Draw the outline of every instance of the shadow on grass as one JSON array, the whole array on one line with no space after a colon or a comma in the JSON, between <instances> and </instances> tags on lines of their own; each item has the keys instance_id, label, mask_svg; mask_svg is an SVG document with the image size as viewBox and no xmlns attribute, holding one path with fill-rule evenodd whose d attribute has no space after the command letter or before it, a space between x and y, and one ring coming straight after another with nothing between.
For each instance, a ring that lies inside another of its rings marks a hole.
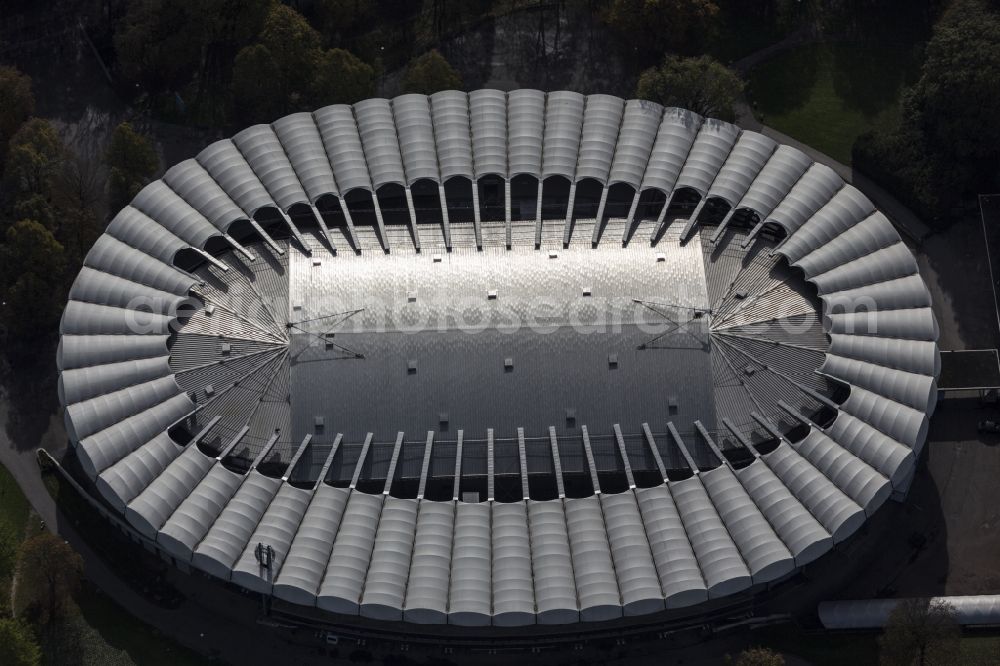
<instances>
[{"instance_id":1,"label":"shadow on grass","mask_svg":"<svg viewBox=\"0 0 1000 666\"><path fill-rule=\"evenodd\" d=\"M821 68L824 64L822 47L808 46L793 50L759 67L752 77L752 94L755 101L767 116L784 114L804 106L810 99L819 76Z\"/></svg>"},{"instance_id":2,"label":"shadow on grass","mask_svg":"<svg viewBox=\"0 0 1000 666\"><path fill-rule=\"evenodd\" d=\"M99 643L109 653L124 653L136 664L143 666L198 666L214 662L182 647L165 637L156 629L136 619L94 587L85 583L78 595L77 602L83 623L88 627L91 635L87 636L89 643ZM80 662L63 662L68 663L84 663Z\"/></svg>"},{"instance_id":3,"label":"shadow on grass","mask_svg":"<svg viewBox=\"0 0 1000 666\"><path fill-rule=\"evenodd\" d=\"M817 631L806 631L792 624L787 624L758 629L753 632L751 644L763 646L803 658L815 666L841 666L848 664L859 666L878 663L877 635L873 633L841 634L833 634Z\"/></svg>"},{"instance_id":4,"label":"shadow on grass","mask_svg":"<svg viewBox=\"0 0 1000 666\"><path fill-rule=\"evenodd\" d=\"M117 574L130 587L150 602L167 609L177 608L185 599L166 579L167 564L129 539L108 521L57 472L43 472L43 481L62 514L72 524L74 529L87 543ZM61 463L66 467L71 467L76 459L70 456Z\"/></svg>"},{"instance_id":5,"label":"shadow on grass","mask_svg":"<svg viewBox=\"0 0 1000 666\"><path fill-rule=\"evenodd\" d=\"M915 83L919 75L919 47L867 47L841 43L831 48L833 89L847 107L869 117L874 117L885 109L897 104L905 87Z\"/></svg>"}]
</instances>

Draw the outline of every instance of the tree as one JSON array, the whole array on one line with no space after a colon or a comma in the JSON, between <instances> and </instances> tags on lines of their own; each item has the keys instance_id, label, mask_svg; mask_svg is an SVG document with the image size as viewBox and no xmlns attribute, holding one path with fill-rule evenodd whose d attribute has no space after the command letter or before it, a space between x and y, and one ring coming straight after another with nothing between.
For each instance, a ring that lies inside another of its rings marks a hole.
<instances>
[{"instance_id":1,"label":"tree","mask_svg":"<svg viewBox=\"0 0 1000 666\"><path fill-rule=\"evenodd\" d=\"M760 647L753 647L744 650L738 655L733 666L784 666L785 660L781 654L768 648Z\"/></svg>"},{"instance_id":2,"label":"tree","mask_svg":"<svg viewBox=\"0 0 1000 666\"><path fill-rule=\"evenodd\" d=\"M259 41L268 50L277 68L278 75L277 84L278 100L283 112L299 108L306 97L320 53L321 38L318 32L310 26L304 17L289 6L275 3L265 20Z\"/></svg>"},{"instance_id":3,"label":"tree","mask_svg":"<svg viewBox=\"0 0 1000 666\"><path fill-rule=\"evenodd\" d=\"M669 50L684 53L694 53L699 51L709 35L713 20L720 11L714 0L613 0L607 16L607 22L643 59L655 57Z\"/></svg>"},{"instance_id":4,"label":"tree","mask_svg":"<svg viewBox=\"0 0 1000 666\"><path fill-rule=\"evenodd\" d=\"M996 111L1000 106L1000 12L990 10L982 0L959 0L951 5L936 27L929 43L920 79L904 98L904 115L926 138L931 151L955 160L988 158L996 163L1000 141L1000 119Z\"/></svg>"},{"instance_id":5,"label":"tree","mask_svg":"<svg viewBox=\"0 0 1000 666\"><path fill-rule=\"evenodd\" d=\"M316 0L314 7L317 23L325 35L334 35L349 34L353 28L372 19L376 14L376 9L372 0Z\"/></svg>"},{"instance_id":6,"label":"tree","mask_svg":"<svg viewBox=\"0 0 1000 666\"><path fill-rule=\"evenodd\" d=\"M734 104L743 90L744 83L733 71L708 56L688 58L670 55L666 57L659 67L647 69L639 78L636 96L670 106L675 106L688 109L705 116L731 121L735 118Z\"/></svg>"},{"instance_id":7,"label":"tree","mask_svg":"<svg viewBox=\"0 0 1000 666\"><path fill-rule=\"evenodd\" d=\"M346 50L340 49L331 49L320 53L312 82L312 104L317 107L336 103L353 103L372 96L374 88L374 69Z\"/></svg>"},{"instance_id":8,"label":"tree","mask_svg":"<svg viewBox=\"0 0 1000 666\"><path fill-rule=\"evenodd\" d=\"M84 561L65 541L48 532L43 532L28 539L22 543L19 562L17 595L27 595L20 603L21 607L36 613L43 625L63 613L80 584Z\"/></svg>"},{"instance_id":9,"label":"tree","mask_svg":"<svg viewBox=\"0 0 1000 666\"><path fill-rule=\"evenodd\" d=\"M63 145L56 131L47 120L32 118L22 125L10 140L4 174L5 184L14 201L37 194L50 198L54 181L62 165L65 154Z\"/></svg>"},{"instance_id":10,"label":"tree","mask_svg":"<svg viewBox=\"0 0 1000 666\"><path fill-rule=\"evenodd\" d=\"M945 602L925 599L904 599L899 602L890 615L879 643L881 664L885 666L940 666L960 663L959 646L961 632L955 614L954 608Z\"/></svg>"},{"instance_id":11,"label":"tree","mask_svg":"<svg viewBox=\"0 0 1000 666\"><path fill-rule=\"evenodd\" d=\"M135 83L139 89L152 95L157 108L176 110L195 118L219 120L223 108L215 92L225 89L233 62L240 49L255 40L276 0L199 0L193 3L186 0L132 0L126 4L128 10L115 28L114 41L119 67L124 78ZM189 103L178 105L174 95L185 95Z\"/></svg>"},{"instance_id":12,"label":"tree","mask_svg":"<svg viewBox=\"0 0 1000 666\"><path fill-rule=\"evenodd\" d=\"M127 12L114 31L114 44L118 62L125 78L142 86L150 93L181 89L198 69L205 37L206 25L195 13L202 3L183 0L135 0L127 4Z\"/></svg>"},{"instance_id":13,"label":"tree","mask_svg":"<svg viewBox=\"0 0 1000 666\"><path fill-rule=\"evenodd\" d=\"M41 652L29 627L24 623L12 618L0 618L0 664L7 666L38 666L41 662Z\"/></svg>"},{"instance_id":14,"label":"tree","mask_svg":"<svg viewBox=\"0 0 1000 666\"><path fill-rule=\"evenodd\" d=\"M235 115L245 122L259 122L273 119L279 115L284 105L280 99L281 92L279 81L281 74L276 61L268 48L260 44L244 47L237 55L234 64L231 85Z\"/></svg>"},{"instance_id":15,"label":"tree","mask_svg":"<svg viewBox=\"0 0 1000 666\"><path fill-rule=\"evenodd\" d=\"M31 79L12 66L0 66L0 167L2 167L8 142L20 126L34 111L34 99L31 86Z\"/></svg>"},{"instance_id":16,"label":"tree","mask_svg":"<svg viewBox=\"0 0 1000 666\"><path fill-rule=\"evenodd\" d=\"M459 74L436 49L428 52L416 58L410 62L403 77L402 84L404 92L413 93L431 94L443 90L462 88L462 81Z\"/></svg>"},{"instance_id":17,"label":"tree","mask_svg":"<svg viewBox=\"0 0 1000 666\"><path fill-rule=\"evenodd\" d=\"M947 222L959 201L984 191L994 191L1000 184L1000 116L993 111L1000 106L1000 6L981 0L954 0L936 25L926 50L927 56L916 84L904 92L899 123L894 127L858 137L853 149L854 166L882 184L908 205L940 223Z\"/></svg>"},{"instance_id":18,"label":"tree","mask_svg":"<svg viewBox=\"0 0 1000 666\"><path fill-rule=\"evenodd\" d=\"M148 183L159 167L159 160L151 143L147 137L135 131L129 122L123 122L117 126L113 132L105 157L109 170L108 185L110 210L116 212L128 204L144 185Z\"/></svg>"},{"instance_id":19,"label":"tree","mask_svg":"<svg viewBox=\"0 0 1000 666\"><path fill-rule=\"evenodd\" d=\"M16 354L39 339L47 340L56 332L63 305L66 265L64 249L49 230L37 222L30 220L22 220L7 228L4 245L0 245L0 294L3 305L0 309L0 320L9 335L5 351ZM23 562L25 553L22 549L21 558ZM32 589L32 585L28 584L26 589Z\"/></svg>"}]
</instances>

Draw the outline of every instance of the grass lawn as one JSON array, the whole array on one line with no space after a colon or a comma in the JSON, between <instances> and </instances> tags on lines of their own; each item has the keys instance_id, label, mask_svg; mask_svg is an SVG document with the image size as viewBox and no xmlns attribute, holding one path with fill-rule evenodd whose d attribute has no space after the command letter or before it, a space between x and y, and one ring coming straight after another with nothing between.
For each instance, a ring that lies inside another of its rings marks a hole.
<instances>
[{"instance_id":1,"label":"grass lawn","mask_svg":"<svg viewBox=\"0 0 1000 666\"><path fill-rule=\"evenodd\" d=\"M18 546L23 541L30 512L29 505L12 475L6 468L0 465L0 613L7 612L9 604L12 578L17 559Z\"/></svg>"},{"instance_id":2,"label":"grass lawn","mask_svg":"<svg viewBox=\"0 0 1000 666\"><path fill-rule=\"evenodd\" d=\"M805 632L794 625L788 624L758 629L753 632L753 644L767 647L802 658L817 666L840 666L847 664L858 666L878 663L877 635L870 633L858 633L847 636Z\"/></svg>"},{"instance_id":3,"label":"grass lawn","mask_svg":"<svg viewBox=\"0 0 1000 666\"><path fill-rule=\"evenodd\" d=\"M915 80L919 67L919 53L916 47L879 44L834 43L805 46L785 52L762 64L751 72L748 93L754 103L758 120L815 148L846 164L851 164L851 148L857 135L889 125L898 118L900 97L904 87Z\"/></svg>"},{"instance_id":4,"label":"grass lawn","mask_svg":"<svg viewBox=\"0 0 1000 666\"><path fill-rule=\"evenodd\" d=\"M136 619L97 589L85 583L77 598L77 602L83 622L89 629L90 637L100 655L104 651L117 653L128 658L127 662L143 666L201 666L209 664L209 660L177 644L152 627Z\"/></svg>"}]
</instances>

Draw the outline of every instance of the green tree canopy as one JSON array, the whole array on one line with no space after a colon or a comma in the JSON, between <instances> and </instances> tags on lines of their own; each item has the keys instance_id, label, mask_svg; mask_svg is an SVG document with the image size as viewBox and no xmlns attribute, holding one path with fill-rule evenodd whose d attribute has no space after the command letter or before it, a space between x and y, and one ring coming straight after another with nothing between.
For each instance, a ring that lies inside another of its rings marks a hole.
<instances>
[{"instance_id":1,"label":"green tree canopy","mask_svg":"<svg viewBox=\"0 0 1000 666\"><path fill-rule=\"evenodd\" d=\"M118 62L126 79L141 85L150 93L179 89L187 83L198 69L206 36L207 24L200 18L198 10L204 3L181 0L134 0L127 3L127 11L114 31L114 43Z\"/></svg>"},{"instance_id":2,"label":"green tree canopy","mask_svg":"<svg viewBox=\"0 0 1000 666\"><path fill-rule=\"evenodd\" d=\"M253 40L262 29L265 18L275 4L275 0L200 0L193 2L186 0L132 0L127 3L127 12L116 27L114 41L118 62L126 79L139 83L150 93L182 89L197 75L204 82L208 75L207 68L214 63L228 63L239 49Z\"/></svg>"},{"instance_id":3,"label":"green tree canopy","mask_svg":"<svg viewBox=\"0 0 1000 666\"><path fill-rule=\"evenodd\" d=\"M277 4L272 6L259 37L259 43L242 48L235 59L231 84L234 112L244 121L269 121L284 113L334 103L351 103L371 95L374 85L374 70L347 50L339 49L321 50L321 35L312 28L302 15L286 5Z\"/></svg>"},{"instance_id":4,"label":"green tree canopy","mask_svg":"<svg viewBox=\"0 0 1000 666\"><path fill-rule=\"evenodd\" d=\"M990 9L983 0L958 0L952 3L939 22L928 45L920 79L904 98L904 118L926 137L930 151L957 160L990 158L995 163L1000 155L1000 34L1000 12Z\"/></svg>"},{"instance_id":5,"label":"green tree canopy","mask_svg":"<svg viewBox=\"0 0 1000 666\"><path fill-rule=\"evenodd\" d=\"M260 42L268 51L273 59L278 71L277 92L283 113L298 107L307 99L313 73L320 55L321 38L318 32L312 28L303 16L287 5L275 4L269 12L260 35Z\"/></svg>"},{"instance_id":6,"label":"green tree canopy","mask_svg":"<svg viewBox=\"0 0 1000 666\"><path fill-rule=\"evenodd\" d=\"M905 599L900 601L890 615L879 643L880 653L880 663L884 666L943 666L961 663L959 645L961 632L955 616L954 608L945 602L922 599Z\"/></svg>"},{"instance_id":7,"label":"green tree canopy","mask_svg":"<svg viewBox=\"0 0 1000 666\"><path fill-rule=\"evenodd\" d=\"M31 85L31 79L12 66L0 66L0 168L2 168L8 142L20 126L34 111L34 98Z\"/></svg>"},{"instance_id":8,"label":"green tree canopy","mask_svg":"<svg viewBox=\"0 0 1000 666\"><path fill-rule=\"evenodd\" d=\"M12 618L0 618L0 664L7 666L38 666L41 662L41 653L30 628L24 623Z\"/></svg>"},{"instance_id":9,"label":"green tree canopy","mask_svg":"<svg viewBox=\"0 0 1000 666\"><path fill-rule=\"evenodd\" d=\"M660 66L648 69L640 76L636 93L639 98L654 101L667 106L674 106L689 109L704 116L730 121L735 119L734 105L745 86L736 73L708 56L689 58L670 55L666 57Z\"/></svg>"},{"instance_id":10,"label":"green tree canopy","mask_svg":"<svg viewBox=\"0 0 1000 666\"><path fill-rule=\"evenodd\" d=\"M22 125L10 140L8 153L4 173L4 183L14 200L37 194L51 196L52 186L65 158L65 150L57 132L47 120L32 118Z\"/></svg>"},{"instance_id":11,"label":"green tree canopy","mask_svg":"<svg viewBox=\"0 0 1000 666\"><path fill-rule=\"evenodd\" d=\"M667 51L673 51L687 54L699 52L707 40L714 20L720 9L713 0L613 0L607 15L608 24L616 31L627 44L636 49L640 57L655 57Z\"/></svg>"},{"instance_id":12,"label":"green tree canopy","mask_svg":"<svg viewBox=\"0 0 1000 666\"><path fill-rule=\"evenodd\" d=\"M123 122L117 126L113 132L105 157L109 172L108 180L109 208L113 214L124 207L152 177L159 168L159 160L151 142L147 137L135 131L129 122Z\"/></svg>"},{"instance_id":13,"label":"green tree canopy","mask_svg":"<svg viewBox=\"0 0 1000 666\"><path fill-rule=\"evenodd\" d=\"M416 58L410 62L403 77L402 86L404 92L411 93L432 94L439 91L451 89L462 89L462 81L459 74L436 49L428 52Z\"/></svg>"},{"instance_id":14,"label":"green tree canopy","mask_svg":"<svg viewBox=\"0 0 1000 666\"><path fill-rule=\"evenodd\" d=\"M971 201L976 194L996 190L1000 185L1000 105L1000 5L982 0L954 0L935 26L918 82L904 93L900 120L897 126L858 137L853 150L854 165L889 189L917 212L943 224L949 220L956 205L964 198Z\"/></svg>"},{"instance_id":15,"label":"green tree canopy","mask_svg":"<svg viewBox=\"0 0 1000 666\"><path fill-rule=\"evenodd\" d=\"M64 249L51 232L39 223L31 220L21 220L8 228L3 243L0 247L0 289L3 305L0 309L0 320L9 335L7 351L38 339L47 339L55 333L64 303L64 290L66 267ZM22 577L19 588L31 588L32 583L25 583Z\"/></svg>"},{"instance_id":16,"label":"green tree canopy","mask_svg":"<svg viewBox=\"0 0 1000 666\"><path fill-rule=\"evenodd\" d=\"M312 82L312 104L317 107L337 103L353 103L371 96L374 90L374 69L346 50L340 49L331 49L320 53Z\"/></svg>"},{"instance_id":17,"label":"green tree canopy","mask_svg":"<svg viewBox=\"0 0 1000 666\"><path fill-rule=\"evenodd\" d=\"M35 614L43 624L59 616L66 610L73 595L79 587L83 568L83 559L64 540L46 531L31 537L22 543L19 562L17 595L19 606Z\"/></svg>"},{"instance_id":18,"label":"green tree canopy","mask_svg":"<svg viewBox=\"0 0 1000 666\"><path fill-rule=\"evenodd\" d=\"M278 64L268 48L260 44L255 44L243 48L237 55L234 63L231 86L235 116L246 122L261 122L274 119L280 114L284 105L280 98L281 93L278 82L281 75Z\"/></svg>"}]
</instances>

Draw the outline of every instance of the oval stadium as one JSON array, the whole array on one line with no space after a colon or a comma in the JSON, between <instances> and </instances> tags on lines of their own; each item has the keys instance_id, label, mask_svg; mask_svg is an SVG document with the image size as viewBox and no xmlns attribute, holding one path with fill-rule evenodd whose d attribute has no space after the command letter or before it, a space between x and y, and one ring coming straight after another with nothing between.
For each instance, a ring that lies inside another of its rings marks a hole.
<instances>
[{"instance_id":1,"label":"oval stadium","mask_svg":"<svg viewBox=\"0 0 1000 666\"><path fill-rule=\"evenodd\" d=\"M61 325L59 393L76 456L95 493L145 544L179 567L226 582L303 618L416 633L468 626L493 636L589 629L637 622L666 624L769 591L850 539L885 501L905 497L937 397L938 329L916 261L888 219L859 191L799 150L734 125L645 101L567 92L477 90L370 100L287 116L213 143L141 190L95 243L72 287Z\"/></svg>"}]
</instances>

